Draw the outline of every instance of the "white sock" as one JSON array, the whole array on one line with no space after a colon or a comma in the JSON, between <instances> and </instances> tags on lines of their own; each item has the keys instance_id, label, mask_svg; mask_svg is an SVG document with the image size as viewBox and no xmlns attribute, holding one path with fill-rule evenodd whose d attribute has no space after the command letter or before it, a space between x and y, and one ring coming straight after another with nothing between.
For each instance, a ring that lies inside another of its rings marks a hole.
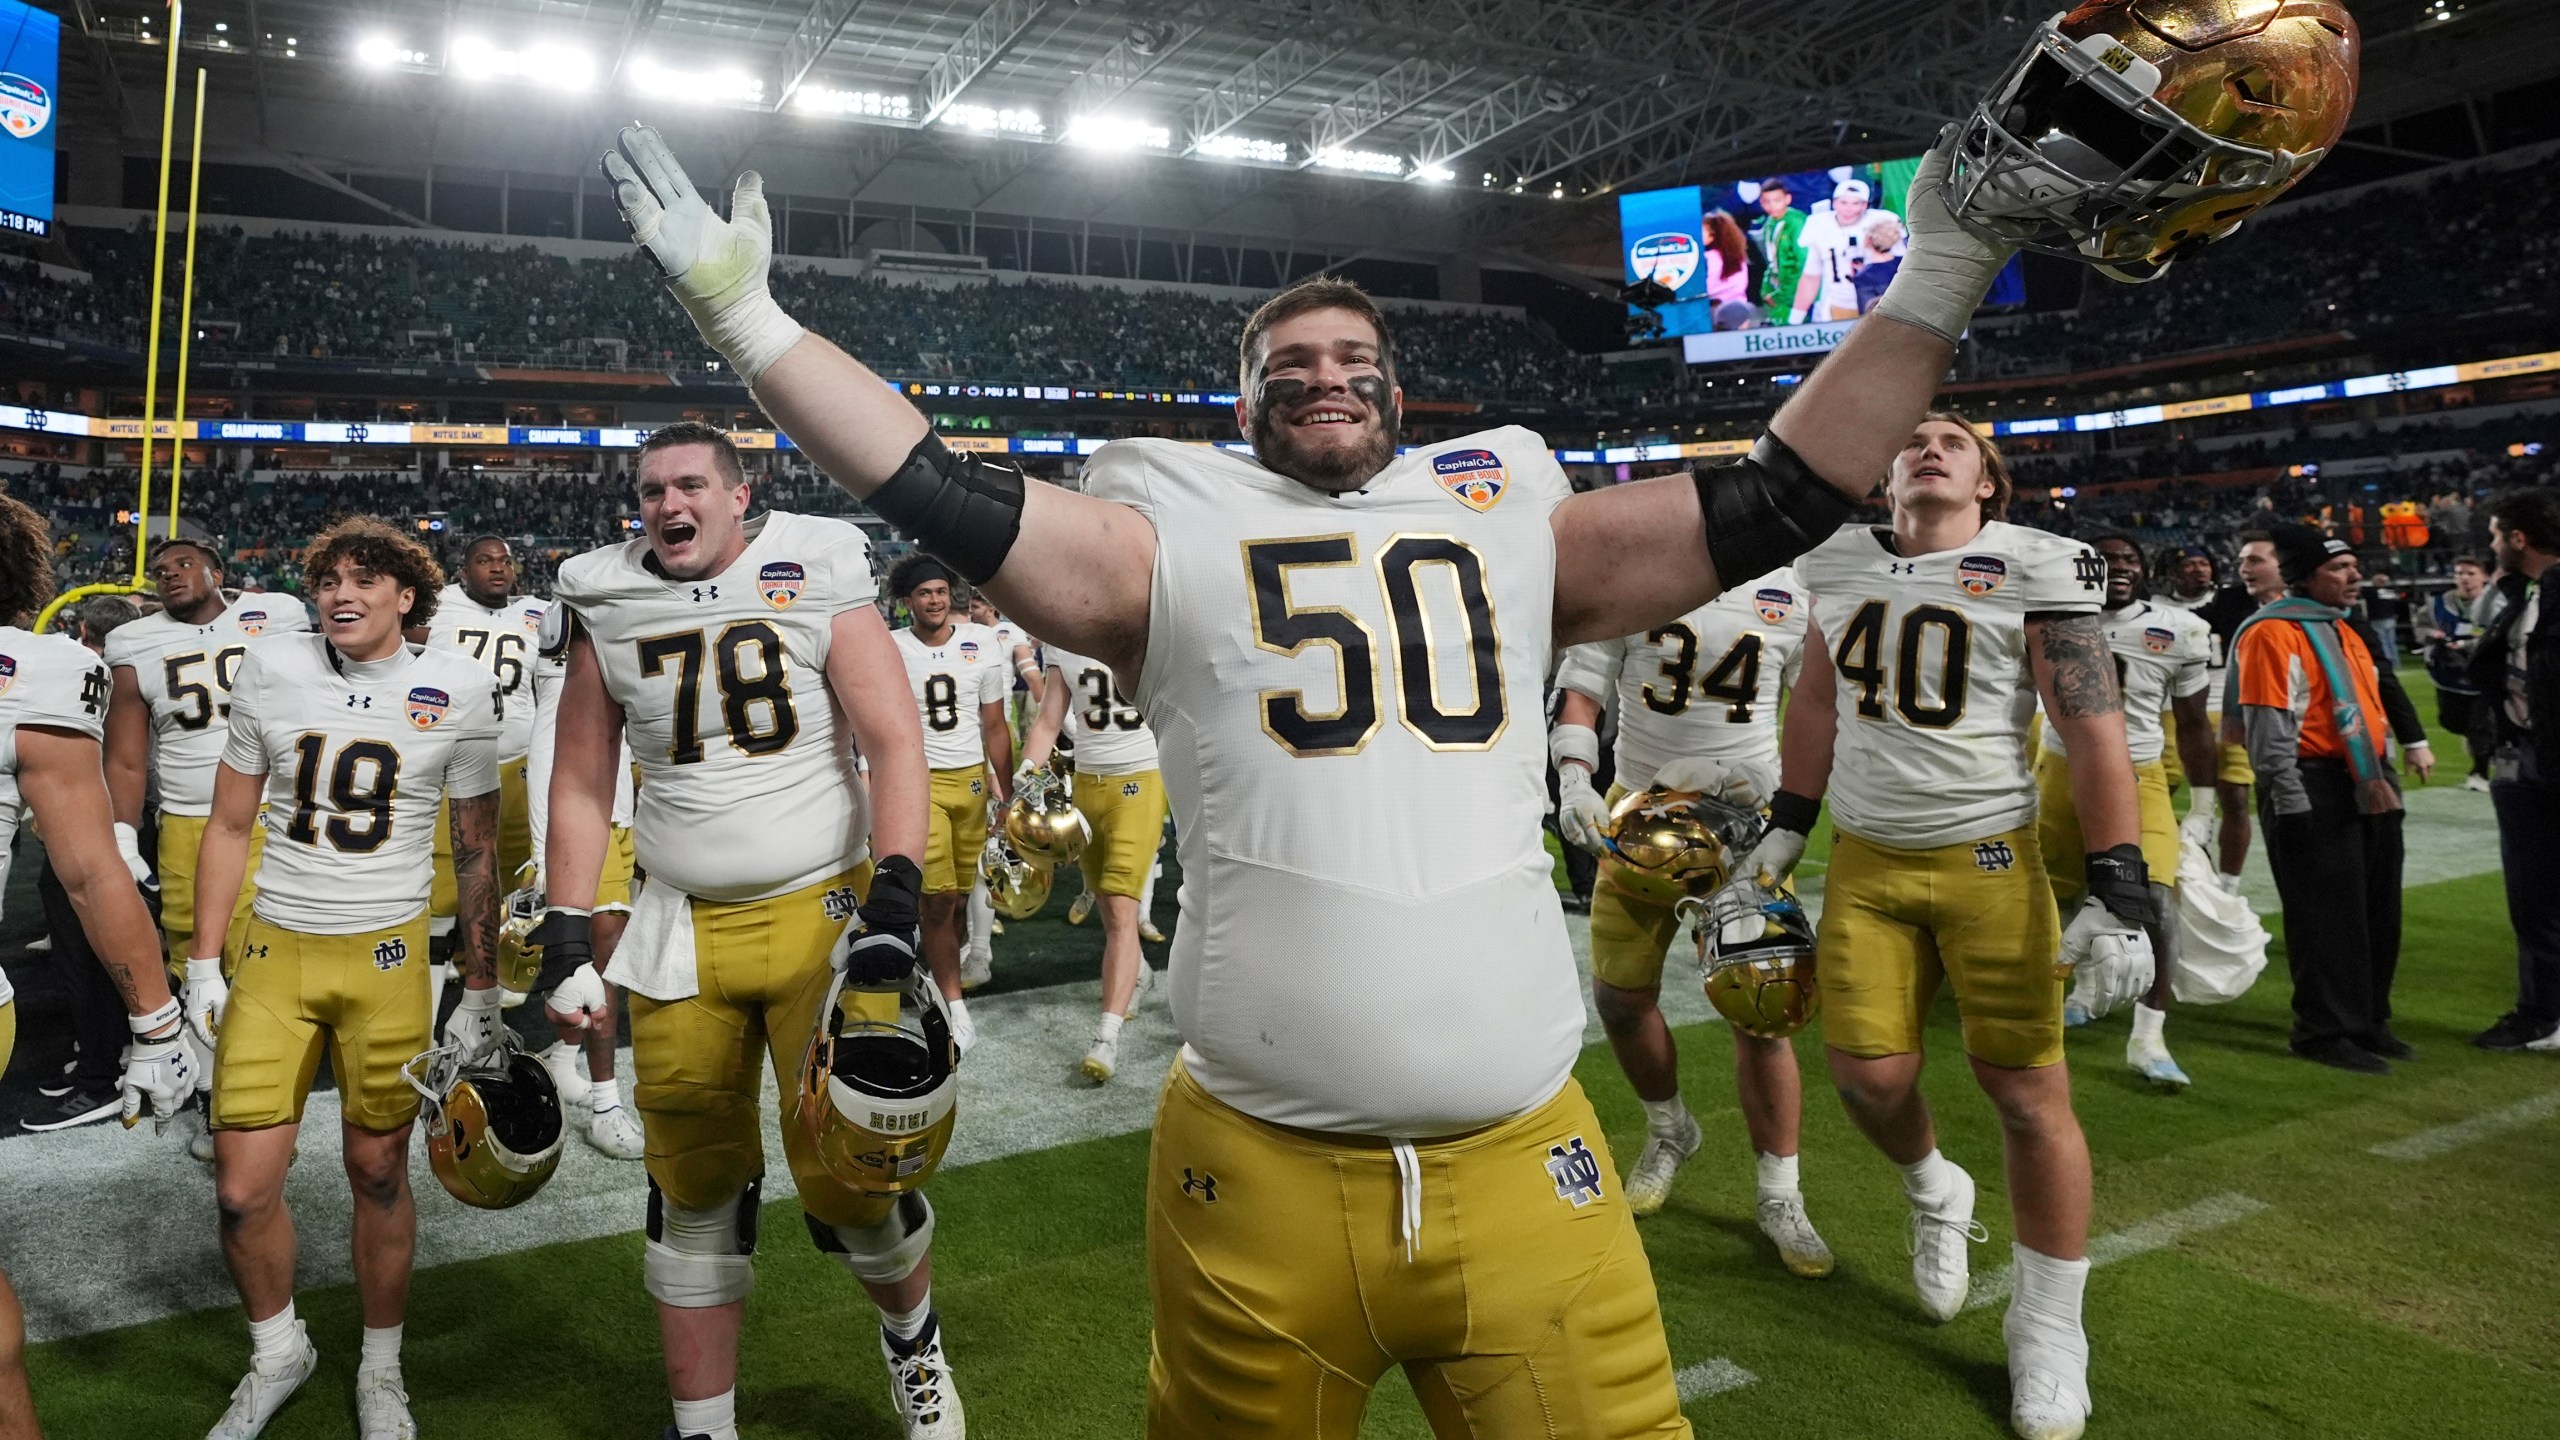
<instances>
[{"instance_id":1,"label":"white sock","mask_svg":"<svg viewBox=\"0 0 2560 1440\"><path fill-rule=\"evenodd\" d=\"M2085 1368L2088 1346L2082 1324L2082 1307L2089 1260L2058 1260L2019 1243L2013 1245L2015 1282L2004 1332L2014 1353L2022 1340L2030 1339L2039 1347L2057 1350Z\"/></svg>"},{"instance_id":2,"label":"white sock","mask_svg":"<svg viewBox=\"0 0 2560 1440\"><path fill-rule=\"evenodd\" d=\"M1757 1192L1763 1197L1796 1195L1800 1193L1798 1157L1794 1155L1779 1156L1759 1151L1756 1156L1757 1176Z\"/></svg>"},{"instance_id":3,"label":"white sock","mask_svg":"<svg viewBox=\"0 0 2560 1440\"><path fill-rule=\"evenodd\" d=\"M1649 1134L1671 1136L1684 1129L1690 1118L1682 1098L1676 1092L1673 1096L1661 1101L1639 1099L1647 1117Z\"/></svg>"},{"instance_id":4,"label":"white sock","mask_svg":"<svg viewBox=\"0 0 2560 1440\"><path fill-rule=\"evenodd\" d=\"M2160 1046L2163 1042L2163 1031L2166 1010L2152 1008L2147 1002L2137 1001L2133 1012L2131 1038L2137 1044Z\"/></svg>"},{"instance_id":5,"label":"white sock","mask_svg":"<svg viewBox=\"0 0 2560 1440\"><path fill-rule=\"evenodd\" d=\"M932 1312L930 1290L913 1308L903 1312L880 1311L883 1328L898 1339L912 1342L921 1335Z\"/></svg>"},{"instance_id":6,"label":"white sock","mask_svg":"<svg viewBox=\"0 0 2560 1440\"><path fill-rule=\"evenodd\" d=\"M946 1007L954 1027L965 1027L970 1023L965 998L951 998L946 1000Z\"/></svg>"},{"instance_id":7,"label":"white sock","mask_svg":"<svg viewBox=\"0 0 2560 1440\"><path fill-rule=\"evenodd\" d=\"M1151 861L1144 881L1139 899L1139 913L1142 921L1151 920L1154 908L1153 903L1157 879L1162 867L1160 862Z\"/></svg>"},{"instance_id":8,"label":"white sock","mask_svg":"<svg viewBox=\"0 0 2560 1440\"><path fill-rule=\"evenodd\" d=\"M2235 894L2239 893L2242 883L2242 875L2238 872L2222 872L2220 877L2227 891Z\"/></svg>"},{"instance_id":9,"label":"white sock","mask_svg":"<svg viewBox=\"0 0 2560 1440\"><path fill-rule=\"evenodd\" d=\"M590 1095L590 1108L592 1112L599 1113L619 1108L622 1103L616 1076L607 1076L593 1079Z\"/></svg>"},{"instance_id":10,"label":"white sock","mask_svg":"<svg viewBox=\"0 0 2560 1440\"><path fill-rule=\"evenodd\" d=\"M988 948L993 916L991 898L986 881L982 877L973 884L967 904L968 926L968 945L971 950L983 951Z\"/></svg>"},{"instance_id":11,"label":"white sock","mask_svg":"<svg viewBox=\"0 0 2560 1440\"><path fill-rule=\"evenodd\" d=\"M1095 1033L1096 1043L1116 1043L1121 1033L1125 1017L1105 1011L1100 1016Z\"/></svg>"},{"instance_id":12,"label":"white sock","mask_svg":"<svg viewBox=\"0 0 2560 1440\"><path fill-rule=\"evenodd\" d=\"M290 1300L277 1314L264 1320L251 1320L249 1325L253 1346L253 1358L257 1360L280 1359L293 1353L296 1347L296 1313L294 1303Z\"/></svg>"},{"instance_id":13,"label":"white sock","mask_svg":"<svg viewBox=\"0 0 2560 1440\"><path fill-rule=\"evenodd\" d=\"M403 1328L399 1323L391 1326L378 1328L368 1326L363 1328L359 1369L399 1368Z\"/></svg>"},{"instance_id":14,"label":"white sock","mask_svg":"<svg viewBox=\"0 0 2560 1440\"><path fill-rule=\"evenodd\" d=\"M1934 1148L1917 1162L1900 1166L1907 1198L1916 1205L1927 1207L1933 1202L1945 1198L1953 1189L1953 1168L1938 1150Z\"/></svg>"},{"instance_id":15,"label":"white sock","mask_svg":"<svg viewBox=\"0 0 2560 1440\"><path fill-rule=\"evenodd\" d=\"M701 1400L673 1400L673 1411L676 1430L681 1437L701 1436L708 1440L738 1440L735 1425L735 1389Z\"/></svg>"}]
</instances>

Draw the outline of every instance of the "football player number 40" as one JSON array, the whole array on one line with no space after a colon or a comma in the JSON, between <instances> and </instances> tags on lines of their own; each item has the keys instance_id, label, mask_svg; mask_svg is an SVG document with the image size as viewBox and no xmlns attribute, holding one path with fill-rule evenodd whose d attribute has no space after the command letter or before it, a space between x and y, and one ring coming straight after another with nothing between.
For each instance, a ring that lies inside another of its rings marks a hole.
<instances>
[{"instance_id":1,"label":"football player number 40","mask_svg":"<svg viewBox=\"0 0 2560 1440\"><path fill-rule=\"evenodd\" d=\"M1309 710L1304 690L1268 690L1258 696L1264 731L1291 754L1302 757L1357 754L1382 724L1382 668L1391 668L1398 718L1425 746L1437 750L1483 750L1498 740L1506 721L1499 638L1480 553L1452 536L1411 534L1392 536L1373 559L1393 657L1382 667L1376 632L1367 620L1340 606L1298 606L1289 591L1293 571L1358 564L1355 536L1344 534L1245 542L1243 552L1257 645L1265 650L1293 658L1316 646L1328 650L1334 659L1337 703L1330 711ZM1470 708L1452 710L1443 705L1434 641L1452 638L1433 632L1424 600L1426 584L1453 593L1462 617Z\"/></svg>"},{"instance_id":2,"label":"football player number 40","mask_svg":"<svg viewBox=\"0 0 2560 1440\"><path fill-rule=\"evenodd\" d=\"M1952 728L1963 716L1967 699L1970 625L1964 614L1942 606L1919 604L1903 615L1889 653L1886 638L1886 603L1870 599L1852 616L1838 640L1833 659L1839 677L1858 686L1857 712L1861 719L1885 719L1884 691L1890 682L1895 710L1913 727L1933 729ZM1936 685L1926 686L1929 652L1936 650L1937 665ZM1925 692L1934 688L1934 702Z\"/></svg>"}]
</instances>

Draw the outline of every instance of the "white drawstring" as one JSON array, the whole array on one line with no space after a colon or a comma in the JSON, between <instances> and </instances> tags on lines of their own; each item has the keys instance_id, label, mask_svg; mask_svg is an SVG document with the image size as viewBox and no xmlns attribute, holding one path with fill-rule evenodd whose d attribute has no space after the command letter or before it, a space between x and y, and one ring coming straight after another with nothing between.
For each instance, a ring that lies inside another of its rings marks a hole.
<instances>
[{"instance_id":1,"label":"white drawstring","mask_svg":"<svg viewBox=\"0 0 2560 1440\"><path fill-rule=\"evenodd\" d=\"M1391 1140L1391 1149L1398 1169L1400 1234L1408 1264L1418 1259L1422 1211L1422 1179L1418 1155L1410 1142L1402 1139Z\"/></svg>"}]
</instances>

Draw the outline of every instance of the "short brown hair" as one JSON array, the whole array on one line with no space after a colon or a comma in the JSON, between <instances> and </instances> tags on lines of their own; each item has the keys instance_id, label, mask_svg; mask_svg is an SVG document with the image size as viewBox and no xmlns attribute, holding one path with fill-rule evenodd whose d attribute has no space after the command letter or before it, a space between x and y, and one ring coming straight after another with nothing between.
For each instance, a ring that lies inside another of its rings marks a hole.
<instances>
[{"instance_id":1,"label":"short brown hair","mask_svg":"<svg viewBox=\"0 0 2560 1440\"><path fill-rule=\"evenodd\" d=\"M0 493L0 623L27 624L53 597L57 589L52 563L54 547L47 520L17 499Z\"/></svg>"},{"instance_id":2,"label":"short brown hair","mask_svg":"<svg viewBox=\"0 0 2560 1440\"><path fill-rule=\"evenodd\" d=\"M322 581L348 561L374 574L388 576L414 591L416 598L402 617L403 629L427 625L435 613L446 575L427 547L387 522L375 517L355 516L338 521L314 537L304 559L305 590L316 595Z\"/></svg>"},{"instance_id":3,"label":"short brown hair","mask_svg":"<svg viewBox=\"0 0 2560 1440\"><path fill-rule=\"evenodd\" d=\"M1258 352L1269 330L1283 321L1305 313L1325 309L1345 309L1361 316L1371 324L1379 341L1379 366L1392 384L1395 370L1392 336L1382 312L1362 286L1328 274L1308 279L1279 292L1260 306L1246 322L1239 339L1239 389L1249 390L1261 357Z\"/></svg>"},{"instance_id":4,"label":"short brown hair","mask_svg":"<svg viewBox=\"0 0 2560 1440\"><path fill-rule=\"evenodd\" d=\"M1985 522L2002 520L2014 496L2014 485L2003 454L1993 438L1962 413L1949 409L1934 409L1924 413L1923 422L1936 421L1962 427L1971 435L1982 458L1983 475L1993 483L1994 493L1981 502L1982 517Z\"/></svg>"},{"instance_id":5,"label":"short brown hair","mask_svg":"<svg viewBox=\"0 0 2560 1440\"><path fill-rule=\"evenodd\" d=\"M725 431L705 423L687 420L675 422L653 430L642 440L634 465L634 478L636 484L638 464L650 453L679 446L699 444L709 446L715 453L717 467L732 485L745 483L746 478L741 453Z\"/></svg>"}]
</instances>

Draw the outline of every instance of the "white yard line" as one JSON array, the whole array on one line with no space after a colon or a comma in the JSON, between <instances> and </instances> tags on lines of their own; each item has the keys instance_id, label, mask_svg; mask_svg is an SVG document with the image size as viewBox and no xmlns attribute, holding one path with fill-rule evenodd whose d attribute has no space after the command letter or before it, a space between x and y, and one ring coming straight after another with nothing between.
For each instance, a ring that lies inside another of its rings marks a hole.
<instances>
[{"instance_id":1,"label":"white yard line","mask_svg":"<svg viewBox=\"0 0 2560 1440\"><path fill-rule=\"evenodd\" d=\"M2428 1160L2505 1132L2521 1128L2560 1114L2560 1090L2553 1090L2462 1121L2420 1131L2401 1139L2369 1146L2369 1153L2389 1159L2408 1162Z\"/></svg>"},{"instance_id":2,"label":"white yard line","mask_svg":"<svg viewBox=\"0 0 2560 1440\"><path fill-rule=\"evenodd\" d=\"M2088 1245L2088 1258L2093 1269L2166 1248L2191 1235L2223 1227L2272 1209L2268 1204L2236 1192L2225 1192L2116 1232L2096 1237ZM1964 1309L1973 1312L2006 1302L2012 1287L2011 1267L2002 1266L1975 1281Z\"/></svg>"},{"instance_id":3,"label":"white yard line","mask_svg":"<svg viewBox=\"0 0 2560 1440\"><path fill-rule=\"evenodd\" d=\"M1707 1361L1681 1368L1675 1375L1678 1397L1682 1404L1744 1388L1757 1382L1758 1377L1727 1358L1718 1357Z\"/></svg>"}]
</instances>

